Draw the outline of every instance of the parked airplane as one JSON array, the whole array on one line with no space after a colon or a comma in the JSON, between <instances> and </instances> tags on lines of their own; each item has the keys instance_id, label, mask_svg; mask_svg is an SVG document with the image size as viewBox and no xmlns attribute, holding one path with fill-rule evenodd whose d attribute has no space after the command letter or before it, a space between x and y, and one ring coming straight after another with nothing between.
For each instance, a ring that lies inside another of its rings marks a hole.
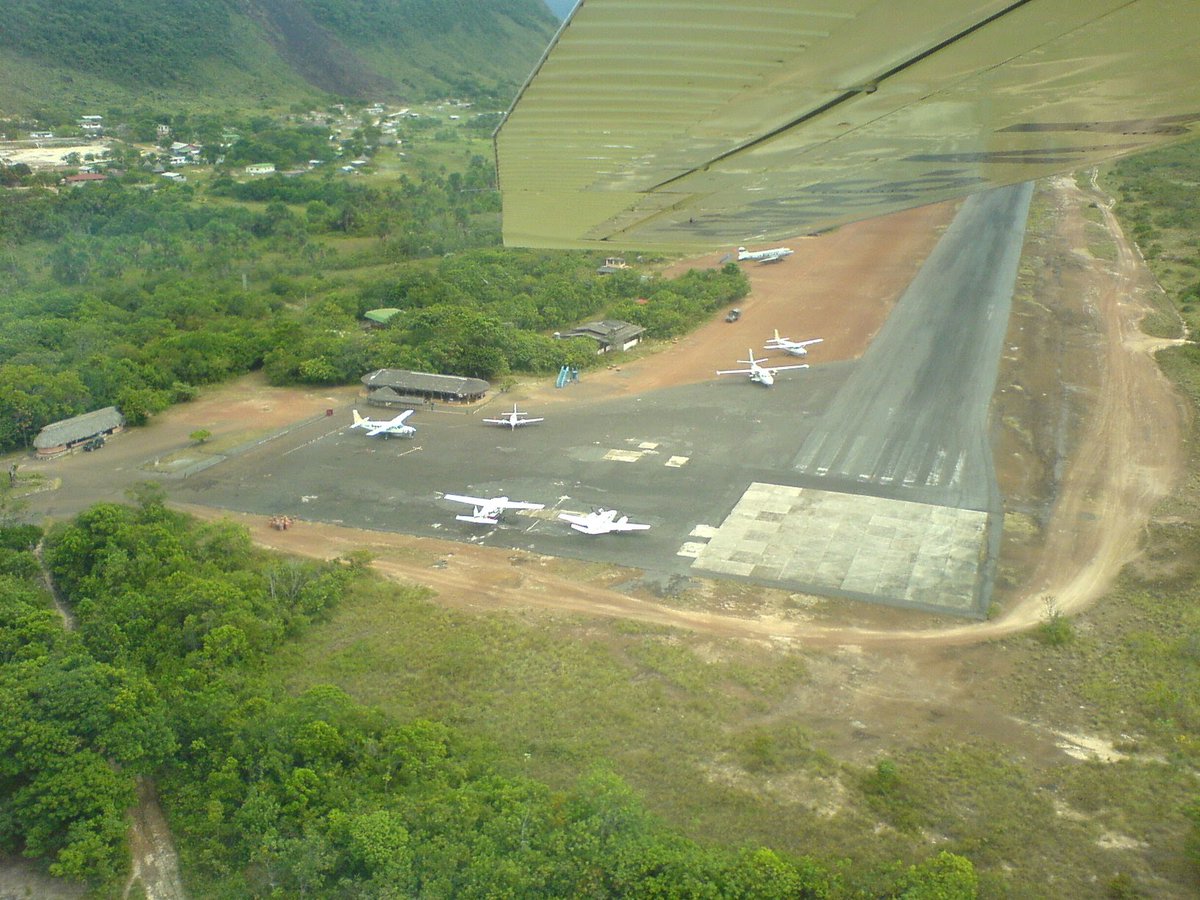
<instances>
[{"instance_id":1,"label":"parked airplane","mask_svg":"<svg viewBox=\"0 0 1200 900\"><path fill-rule=\"evenodd\" d=\"M415 427L404 423L413 413L412 409L406 410L390 420L376 420L362 417L356 409L353 409L353 428L365 428L369 437L381 434L386 438L392 435L410 437L416 433Z\"/></svg>"},{"instance_id":2,"label":"parked airplane","mask_svg":"<svg viewBox=\"0 0 1200 900\"><path fill-rule=\"evenodd\" d=\"M507 426L514 430L519 426L537 423L544 421L544 418L527 418L528 414L519 410L515 403L511 413L505 413L502 418L483 418L483 423Z\"/></svg>"},{"instance_id":3,"label":"parked airplane","mask_svg":"<svg viewBox=\"0 0 1200 900\"><path fill-rule=\"evenodd\" d=\"M472 505L474 510L472 515L456 515L456 520L478 524L497 525L503 512L510 509L538 510L544 508L544 504L531 503L522 501L513 501L504 496L496 498L481 498L452 494L444 494L443 499Z\"/></svg>"},{"instance_id":4,"label":"parked airplane","mask_svg":"<svg viewBox=\"0 0 1200 900\"><path fill-rule=\"evenodd\" d=\"M763 367L758 364L764 362L768 358L755 359L752 350L748 351L749 360L737 360L749 365L749 369L729 370L718 370L717 375L734 374L747 374L752 382L762 383L765 387L773 385L775 374L780 371L808 368L808 364L767 367Z\"/></svg>"},{"instance_id":5,"label":"parked airplane","mask_svg":"<svg viewBox=\"0 0 1200 900\"><path fill-rule=\"evenodd\" d=\"M749 251L744 247L738 247L738 261L777 262L788 256L793 254L793 250L785 247L770 249L759 251Z\"/></svg>"},{"instance_id":6,"label":"parked airplane","mask_svg":"<svg viewBox=\"0 0 1200 900\"><path fill-rule=\"evenodd\" d=\"M801 357L807 356L808 346L822 342L823 338L812 339L804 341L794 341L780 336L778 330L775 329L773 338L767 340L764 346L768 349L782 349L790 355Z\"/></svg>"},{"instance_id":7,"label":"parked airplane","mask_svg":"<svg viewBox=\"0 0 1200 900\"><path fill-rule=\"evenodd\" d=\"M617 510L600 508L586 515L579 515L568 513L560 513L558 518L570 523L572 528L586 534L595 535L616 532L643 530L651 528L646 524L630 523L627 516L618 517Z\"/></svg>"}]
</instances>

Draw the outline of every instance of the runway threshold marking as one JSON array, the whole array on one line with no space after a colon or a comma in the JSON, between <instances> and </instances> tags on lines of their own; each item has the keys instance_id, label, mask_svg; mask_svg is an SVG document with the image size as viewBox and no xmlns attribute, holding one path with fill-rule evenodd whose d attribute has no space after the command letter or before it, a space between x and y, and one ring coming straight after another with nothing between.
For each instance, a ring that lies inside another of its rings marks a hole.
<instances>
[{"instance_id":1,"label":"runway threshold marking","mask_svg":"<svg viewBox=\"0 0 1200 900\"><path fill-rule=\"evenodd\" d=\"M644 451L632 451L616 449L610 449L604 454L604 459L613 461L630 462L636 462L641 459Z\"/></svg>"}]
</instances>

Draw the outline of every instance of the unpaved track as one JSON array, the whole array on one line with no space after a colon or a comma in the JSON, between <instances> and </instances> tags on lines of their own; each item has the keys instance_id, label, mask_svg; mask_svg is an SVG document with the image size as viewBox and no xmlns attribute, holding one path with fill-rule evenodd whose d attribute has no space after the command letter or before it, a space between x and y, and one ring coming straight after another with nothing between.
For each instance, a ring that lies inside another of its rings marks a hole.
<instances>
[{"instance_id":1,"label":"unpaved track","mask_svg":"<svg viewBox=\"0 0 1200 900\"><path fill-rule=\"evenodd\" d=\"M1146 338L1138 324L1150 308L1148 295L1158 288L1113 213L1111 200L1100 193L1093 174L1092 190L1085 194L1069 176L1054 180L1057 193L1077 211L1091 200L1103 214L1105 226L1118 251L1110 277L1094 279L1094 303L1104 326L1103 365L1100 385L1090 424L1069 466L1045 541L1045 548L1022 602L994 625L1012 631L1038 622L1044 598L1053 597L1058 610L1068 614L1081 610L1107 590L1122 567L1138 553L1138 541L1155 506L1182 476L1185 463L1183 436L1190 412L1155 363L1152 353L1166 342ZM1067 221L1082 229L1079 215Z\"/></svg>"},{"instance_id":2,"label":"unpaved track","mask_svg":"<svg viewBox=\"0 0 1200 900\"><path fill-rule=\"evenodd\" d=\"M183 900L186 896L180 876L177 856L170 831L163 814L152 781L140 775L137 780L138 803L130 812L130 846L132 861L131 872L123 893L126 898L130 897L135 884L139 885L146 900Z\"/></svg>"},{"instance_id":3,"label":"unpaved track","mask_svg":"<svg viewBox=\"0 0 1200 900\"><path fill-rule=\"evenodd\" d=\"M1106 203L1100 203L1107 228L1119 251L1116 262L1090 265L1087 275L1103 337L1102 377L1087 425L1065 473L1038 563L1027 585L1003 615L991 621L945 628L891 629L829 625L800 620L754 619L678 608L625 595L601 585L582 583L548 572L537 558L504 550L306 522L286 532L271 531L260 518L242 516L257 543L287 552L330 559L363 548L373 553L376 568L390 578L429 586L446 605L480 609L533 607L635 620L727 637L824 645L901 645L914 642L965 644L994 639L1030 628L1043 620L1046 598L1053 597L1059 612L1076 613L1104 594L1123 565L1138 553L1138 540L1154 507L1183 473L1182 435L1188 412L1158 368L1151 353L1160 343L1146 340L1138 328L1155 285ZM1073 247L1086 247L1082 208L1103 197L1085 193L1068 177L1052 183ZM656 386L667 370L677 378L694 377L691 366L646 361L622 375L629 390ZM184 507L202 518L229 517L229 512L196 507Z\"/></svg>"}]
</instances>

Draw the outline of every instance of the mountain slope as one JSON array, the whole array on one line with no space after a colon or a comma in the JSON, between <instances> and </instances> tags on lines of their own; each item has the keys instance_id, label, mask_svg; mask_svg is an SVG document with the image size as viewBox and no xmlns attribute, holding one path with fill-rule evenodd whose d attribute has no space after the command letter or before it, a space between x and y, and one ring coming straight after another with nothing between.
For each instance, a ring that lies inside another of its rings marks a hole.
<instances>
[{"instance_id":1,"label":"mountain slope","mask_svg":"<svg viewBox=\"0 0 1200 900\"><path fill-rule=\"evenodd\" d=\"M551 38L556 22L542 0L172 0L109 0L104 5L85 0L9 0L0 32L0 96L7 112L28 112L40 105L115 103L126 100L189 98L213 94L232 104L241 88L253 105L320 93L360 99L388 97L423 99L449 93L465 93L506 103L526 76Z\"/></svg>"}]
</instances>

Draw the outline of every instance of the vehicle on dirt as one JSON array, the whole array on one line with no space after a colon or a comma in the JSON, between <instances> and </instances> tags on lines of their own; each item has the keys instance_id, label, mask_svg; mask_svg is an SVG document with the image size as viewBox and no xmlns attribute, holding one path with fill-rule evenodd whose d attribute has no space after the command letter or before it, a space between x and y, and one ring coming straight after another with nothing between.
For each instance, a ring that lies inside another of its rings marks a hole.
<instances>
[{"instance_id":1,"label":"vehicle on dirt","mask_svg":"<svg viewBox=\"0 0 1200 900\"><path fill-rule=\"evenodd\" d=\"M97 436L90 439L82 445L85 452L90 452L102 448L105 443L105 438L102 436Z\"/></svg>"},{"instance_id":2,"label":"vehicle on dirt","mask_svg":"<svg viewBox=\"0 0 1200 900\"><path fill-rule=\"evenodd\" d=\"M731 323L738 321L741 316L741 312L740 308L734 308L729 311L725 318L725 321Z\"/></svg>"}]
</instances>

